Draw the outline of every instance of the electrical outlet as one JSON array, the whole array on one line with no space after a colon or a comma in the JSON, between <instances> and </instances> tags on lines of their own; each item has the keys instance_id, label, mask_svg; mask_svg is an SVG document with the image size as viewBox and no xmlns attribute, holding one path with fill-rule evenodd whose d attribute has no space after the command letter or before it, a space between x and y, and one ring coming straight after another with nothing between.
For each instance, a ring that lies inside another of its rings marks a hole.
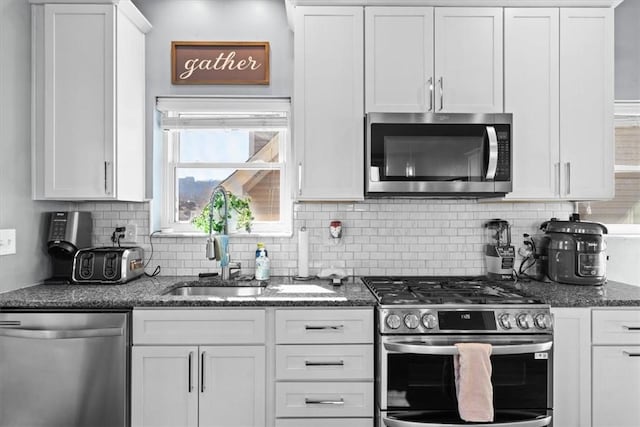
<instances>
[{"instance_id":1,"label":"electrical outlet","mask_svg":"<svg viewBox=\"0 0 640 427\"><path fill-rule=\"evenodd\" d=\"M16 254L16 229L4 229L0 231L0 255L5 255Z\"/></svg>"},{"instance_id":2,"label":"electrical outlet","mask_svg":"<svg viewBox=\"0 0 640 427\"><path fill-rule=\"evenodd\" d=\"M137 243L137 225L132 223L129 223L125 225L124 237L121 238L120 242L123 243L129 244L133 244Z\"/></svg>"}]
</instances>

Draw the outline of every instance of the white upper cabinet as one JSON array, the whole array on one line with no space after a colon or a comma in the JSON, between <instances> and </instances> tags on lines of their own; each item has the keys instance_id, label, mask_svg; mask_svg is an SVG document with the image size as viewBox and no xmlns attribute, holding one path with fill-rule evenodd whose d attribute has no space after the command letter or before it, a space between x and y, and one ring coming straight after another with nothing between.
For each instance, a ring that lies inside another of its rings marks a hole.
<instances>
[{"instance_id":1,"label":"white upper cabinet","mask_svg":"<svg viewBox=\"0 0 640 427\"><path fill-rule=\"evenodd\" d=\"M363 7L296 7L294 47L294 147L298 173L298 186L295 197L299 200L362 200L364 196L363 168L364 158L364 120L363 101L364 71L363 56Z\"/></svg>"},{"instance_id":2,"label":"white upper cabinet","mask_svg":"<svg viewBox=\"0 0 640 427\"><path fill-rule=\"evenodd\" d=\"M613 158L614 148L613 117L613 10L594 8L566 8L559 9L515 8L505 10L505 111L513 114L513 191L506 198L525 200L537 199L588 200L612 198L614 190Z\"/></svg>"},{"instance_id":3,"label":"white upper cabinet","mask_svg":"<svg viewBox=\"0 0 640 427\"><path fill-rule=\"evenodd\" d=\"M502 43L503 25L502 8L435 8L435 47L436 111L471 113L479 112L490 113L503 111L503 54Z\"/></svg>"},{"instance_id":4,"label":"white upper cabinet","mask_svg":"<svg viewBox=\"0 0 640 427\"><path fill-rule=\"evenodd\" d=\"M433 67L433 7L372 7L365 9L365 58L366 112L432 112L434 107L433 90L434 86Z\"/></svg>"},{"instance_id":5,"label":"white upper cabinet","mask_svg":"<svg viewBox=\"0 0 640 427\"><path fill-rule=\"evenodd\" d=\"M505 12L505 44L504 61L505 111L513 114L512 140L513 172L513 192L507 195L508 198L537 199L554 198L559 196L558 170L560 150L559 131L560 122L559 107L559 8L507 8Z\"/></svg>"},{"instance_id":6,"label":"white upper cabinet","mask_svg":"<svg viewBox=\"0 0 640 427\"><path fill-rule=\"evenodd\" d=\"M366 91L366 112L482 112L487 113L503 111L502 70L502 8L397 7L367 7L366 12L365 35Z\"/></svg>"},{"instance_id":7,"label":"white upper cabinet","mask_svg":"<svg viewBox=\"0 0 640 427\"><path fill-rule=\"evenodd\" d=\"M606 199L614 196L614 135L613 118L614 96L614 10L610 8L563 8L560 12L560 121L560 172L562 179L560 190L561 197L572 200L595 199Z\"/></svg>"},{"instance_id":8,"label":"white upper cabinet","mask_svg":"<svg viewBox=\"0 0 640 427\"><path fill-rule=\"evenodd\" d=\"M74 200L143 200L145 176L144 98L145 88L145 34L150 28L149 23L129 1L88 4L76 2L70 4L54 1L43 4L37 0L32 0L32 44L34 63L33 82L33 199Z\"/></svg>"}]
</instances>

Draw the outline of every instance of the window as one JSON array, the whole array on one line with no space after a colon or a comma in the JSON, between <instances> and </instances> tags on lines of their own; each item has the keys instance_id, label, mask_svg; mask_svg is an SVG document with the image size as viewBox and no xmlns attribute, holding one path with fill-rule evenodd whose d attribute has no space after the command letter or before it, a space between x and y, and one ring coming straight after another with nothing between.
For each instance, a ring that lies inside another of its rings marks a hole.
<instances>
[{"instance_id":1,"label":"window","mask_svg":"<svg viewBox=\"0 0 640 427\"><path fill-rule=\"evenodd\" d=\"M291 232L291 199L288 185L289 129L290 103L288 99L240 98L158 98L157 106L162 115L161 124L164 137L162 226L172 228L177 232L199 232L191 223L192 219L200 214L209 202L213 189L220 184L239 198L249 197L254 219L251 233L266 234L287 234ZM230 224L229 233L242 233Z\"/></svg>"},{"instance_id":2,"label":"window","mask_svg":"<svg viewBox=\"0 0 640 427\"><path fill-rule=\"evenodd\" d=\"M615 134L615 198L609 201L580 203L581 219L599 222L606 224L611 234L640 234L640 110L638 105L634 103L616 102Z\"/></svg>"}]
</instances>

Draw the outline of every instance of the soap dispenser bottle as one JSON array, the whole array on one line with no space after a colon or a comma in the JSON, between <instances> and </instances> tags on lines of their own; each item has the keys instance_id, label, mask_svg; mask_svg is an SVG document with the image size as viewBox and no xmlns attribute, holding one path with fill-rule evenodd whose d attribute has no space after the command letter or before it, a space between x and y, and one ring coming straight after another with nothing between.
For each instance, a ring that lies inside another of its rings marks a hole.
<instances>
[{"instance_id":1,"label":"soap dispenser bottle","mask_svg":"<svg viewBox=\"0 0 640 427\"><path fill-rule=\"evenodd\" d=\"M256 251L255 274L255 279L262 281L269 280L270 276L270 262L267 251L265 247L264 243L258 243Z\"/></svg>"}]
</instances>

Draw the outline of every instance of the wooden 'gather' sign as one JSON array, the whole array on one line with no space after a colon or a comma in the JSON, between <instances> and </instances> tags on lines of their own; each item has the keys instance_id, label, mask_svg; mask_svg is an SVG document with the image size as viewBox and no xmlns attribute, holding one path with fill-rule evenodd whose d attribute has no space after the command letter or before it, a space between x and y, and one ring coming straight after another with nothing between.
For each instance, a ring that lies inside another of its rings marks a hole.
<instances>
[{"instance_id":1,"label":"wooden 'gather' sign","mask_svg":"<svg viewBox=\"0 0 640 427\"><path fill-rule=\"evenodd\" d=\"M269 42L201 42L173 41L171 53L172 61L172 84L269 84Z\"/></svg>"}]
</instances>

